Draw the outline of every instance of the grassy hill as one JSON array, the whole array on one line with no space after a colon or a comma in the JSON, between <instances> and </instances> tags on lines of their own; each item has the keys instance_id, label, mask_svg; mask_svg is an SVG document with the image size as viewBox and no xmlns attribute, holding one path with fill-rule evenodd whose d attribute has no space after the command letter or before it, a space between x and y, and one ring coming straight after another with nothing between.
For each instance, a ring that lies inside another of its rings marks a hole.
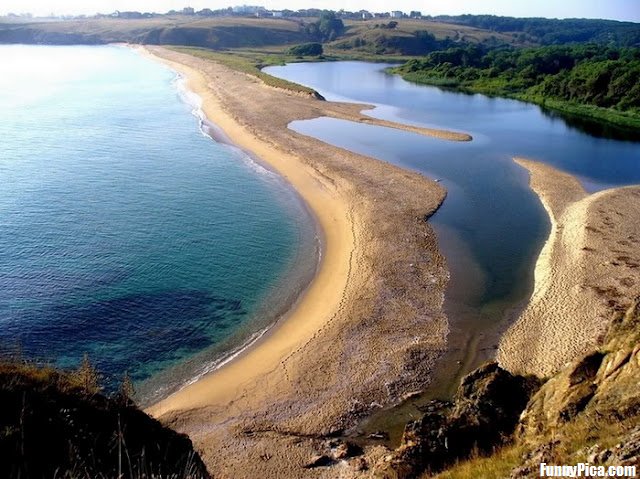
<instances>
[{"instance_id":1,"label":"grassy hill","mask_svg":"<svg viewBox=\"0 0 640 479\"><path fill-rule=\"evenodd\" d=\"M380 477L434 479L529 479L540 477L540 462L551 465L588 463L596 467L623 466L640 466L640 318L640 303L637 299L627 311L617 311L602 346L571 363L543 383L541 379L511 375L493 362L483 366L465 376L452 402L434 401L424 408L424 416L411 422L406 426L401 445L375 467ZM621 474L616 477L631 477Z\"/></svg>"},{"instance_id":2,"label":"grassy hill","mask_svg":"<svg viewBox=\"0 0 640 479\"><path fill-rule=\"evenodd\" d=\"M149 44L197 46L215 49L268 45L273 44L293 44L307 41L307 37L298 20L227 17L205 18L189 16L164 16L144 19L123 19L113 18L20 22L0 20L0 43L78 44L134 43Z\"/></svg>"},{"instance_id":3,"label":"grassy hill","mask_svg":"<svg viewBox=\"0 0 640 479\"><path fill-rule=\"evenodd\" d=\"M329 52L359 51L372 54L415 55L420 55L439 48L461 42L480 43L491 45L512 44L516 43L511 35L504 34L462 25L455 25L439 22L415 19L377 19L364 21L345 21L345 33L338 39L327 45ZM424 42L425 39L436 40Z\"/></svg>"}]
</instances>

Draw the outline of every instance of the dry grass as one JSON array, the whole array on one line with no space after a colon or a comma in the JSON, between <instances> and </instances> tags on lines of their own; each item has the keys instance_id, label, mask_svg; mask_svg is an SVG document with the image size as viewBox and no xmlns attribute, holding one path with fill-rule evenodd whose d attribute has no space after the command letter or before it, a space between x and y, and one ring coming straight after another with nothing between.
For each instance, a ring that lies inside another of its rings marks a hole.
<instances>
[{"instance_id":1,"label":"dry grass","mask_svg":"<svg viewBox=\"0 0 640 479\"><path fill-rule=\"evenodd\" d=\"M381 24L387 24L391 20L399 22L395 29L384 29L382 31L389 35L404 36L413 36L416 31L427 31L433 34L439 41L448 37L454 40L461 40L473 42L481 42L494 37L499 40L509 43L513 42L513 38L509 35L475 28L467 26L436 22L426 20L410 19L373 19L365 21L359 21L347 20L344 25L348 27L345 37L365 34L370 31L377 30L374 26Z\"/></svg>"},{"instance_id":2,"label":"dry grass","mask_svg":"<svg viewBox=\"0 0 640 479\"><path fill-rule=\"evenodd\" d=\"M523 446L508 446L499 450L489 457L475 457L466 461L461 462L447 470L434 476L427 474L423 475L422 479L432 478L435 479L501 479L509 476L512 469L518 465L524 451Z\"/></svg>"}]
</instances>

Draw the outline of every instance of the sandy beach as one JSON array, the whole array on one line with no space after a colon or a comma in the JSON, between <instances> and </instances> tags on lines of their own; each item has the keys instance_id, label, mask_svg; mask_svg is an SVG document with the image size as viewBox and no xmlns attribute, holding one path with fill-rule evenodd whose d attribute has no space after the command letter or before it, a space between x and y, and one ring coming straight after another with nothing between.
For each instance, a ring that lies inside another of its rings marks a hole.
<instances>
[{"instance_id":1,"label":"sandy beach","mask_svg":"<svg viewBox=\"0 0 640 479\"><path fill-rule=\"evenodd\" d=\"M229 364L149 408L149 412L180 431L189 434L213 474L220 477L316 477L322 474L335 478L335 470L306 470L302 466L326 447L326 438L353 427L367 413L428 385L431 372L446 346L447 320L441 309L449 273L426 218L435 212L447 194L441 186L419 174L349 152L296 133L286 127L293 120L329 116L397 128L448 140L467 141L470 137L461 133L424 129L366 118L360 112L368 106L328 102L265 86L255 78L208 61L158 47L149 48L150 53L187 77L188 87L202 98L204 112L234 143L257 156L286 178L309 206L324 234L324 248L317 275L295 306L263 339Z\"/></svg>"},{"instance_id":2,"label":"sandy beach","mask_svg":"<svg viewBox=\"0 0 640 479\"><path fill-rule=\"evenodd\" d=\"M550 219L552 229L535 265L535 287L529 303L518 319L509 329L500 342L498 359L502 366L513 372L549 376L599 343L606 332L616 310L626 310L640 291L640 187L636 186L611 189L588 195L575 177L541 163L517 157L515 161L529 171L531 187L538 195Z\"/></svg>"}]
</instances>

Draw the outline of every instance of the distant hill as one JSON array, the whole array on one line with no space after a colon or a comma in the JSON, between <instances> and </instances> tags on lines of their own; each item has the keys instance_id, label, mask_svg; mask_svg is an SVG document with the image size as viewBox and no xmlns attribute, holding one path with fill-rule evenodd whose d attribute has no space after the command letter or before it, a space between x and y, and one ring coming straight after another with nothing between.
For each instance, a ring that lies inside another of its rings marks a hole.
<instances>
[{"instance_id":1,"label":"distant hill","mask_svg":"<svg viewBox=\"0 0 640 479\"><path fill-rule=\"evenodd\" d=\"M14 18L0 18L0 43L55 44L80 44L131 43L194 46L215 49L223 49L272 46L290 46L301 43L330 40L326 45L336 52L351 50L370 54L419 55L461 44L480 44L490 47L505 45L516 46L532 46L587 42L603 43L614 46L627 46L640 45L640 24L607 20L519 18L472 15L429 17L421 19L402 19L378 18L367 20L340 19L344 24L344 29L339 29L327 38L320 38L312 24L318 21L318 17L261 18L230 16L208 17L188 15L164 15L150 18L100 18L65 20L18 20Z\"/></svg>"},{"instance_id":2,"label":"distant hill","mask_svg":"<svg viewBox=\"0 0 640 479\"><path fill-rule=\"evenodd\" d=\"M510 35L515 39L524 42L528 41L542 45L557 45L571 43L593 42L619 46L640 46L640 24L637 23L595 19L578 19L517 18L488 15L462 15L458 16L442 16L430 17L433 21L473 27L484 30Z\"/></svg>"},{"instance_id":3,"label":"distant hill","mask_svg":"<svg viewBox=\"0 0 640 479\"><path fill-rule=\"evenodd\" d=\"M203 18L188 16L164 16L146 19L127 19L109 18L74 20L18 22L0 21L0 43L53 44L92 44L125 43L196 46L214 49L232 48L301 43L310 40L299 20L246 18L230 17Z\"/></svg>"},{"instance_id":4,"label":"distant hill","mask_svg":"<svg viewBox=\"0 0 640 479\"><path fill-rule=\"evenodd\" d=\"M345 33L339 38L328 44L330 49L346 51L351 50L360 51L372 54L423 55L435 50L446 48L464 43L492 45L517 45L516 41L509 35L481 29L469 26L455 25L435 21L414 19L375 19L364 21L345 21Z\"/></svg>"}]
</instances>

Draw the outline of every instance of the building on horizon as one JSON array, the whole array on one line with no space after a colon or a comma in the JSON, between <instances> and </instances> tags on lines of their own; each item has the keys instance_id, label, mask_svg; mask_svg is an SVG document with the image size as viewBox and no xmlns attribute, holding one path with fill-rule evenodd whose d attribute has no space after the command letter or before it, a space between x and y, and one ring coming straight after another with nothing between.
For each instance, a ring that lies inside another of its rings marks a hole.
<instances>
[{"instance_id":1,"label":"building on horizon","mask_svg":"<svg viewBox=\"0 0 640 479\"><path fill-rule=\"evenodd\" d=\"M244 5L240 6L236 6L232 7L233 14L256 15L261 15L265 13L266 9L261 6L257 6Z\"/></svg>"}]
</instances>

